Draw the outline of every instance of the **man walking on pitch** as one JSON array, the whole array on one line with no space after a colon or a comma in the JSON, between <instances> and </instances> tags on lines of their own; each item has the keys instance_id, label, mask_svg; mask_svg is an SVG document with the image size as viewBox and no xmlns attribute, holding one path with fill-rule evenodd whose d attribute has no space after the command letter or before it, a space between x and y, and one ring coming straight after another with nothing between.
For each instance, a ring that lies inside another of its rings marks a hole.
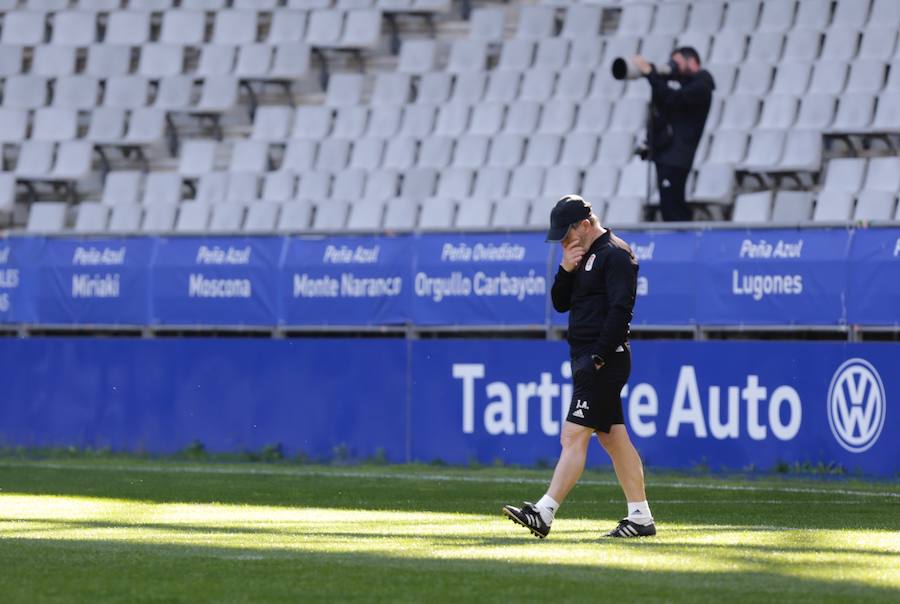
<instances>
[{"instance_id":1,"label":"man walking on pitch","mask_svg":"<svg viewBox=\"0 0 900 604\"><path fill-rule=\"evenodd\" d=\"M645 495L642 462L630 439L624 423L621 394L631 370L630 346L627 341L635 298L638 264L629 246L609 230L601 226L589 203L576 195L567 195L558 201L551 213L547 241L561 242L564 254L551 291L553 306L559 312L569 312L568 333L574 387L567 417L561 432L562 451L547 492L537 503L526 502L519 508L507 505L502 508L504 514L540 538L548 536L556 512L578 480L584 468L589 443L594 432L611 458L616 474L627 500L628 514L606 537L635 537L656 535L656 529Z\"/></svg>"}]
</instances>

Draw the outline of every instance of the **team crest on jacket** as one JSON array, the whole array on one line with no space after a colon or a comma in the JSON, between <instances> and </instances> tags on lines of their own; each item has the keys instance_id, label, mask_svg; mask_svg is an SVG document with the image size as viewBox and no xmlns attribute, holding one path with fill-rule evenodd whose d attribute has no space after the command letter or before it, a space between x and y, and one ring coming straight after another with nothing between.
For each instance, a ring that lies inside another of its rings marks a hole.
<instances>
[{"instance_id":1,"label":"team crest on jacket","mask_svg":"<svg viewBox=\"0 0 900 604\"><path fill-rule=\"evenodd\" d=\"M596 257L596 254L591 254L589 257L587 262L585 266L585 271L590 271L592 268L594 261Z\"/></svg>"}]
</instances>

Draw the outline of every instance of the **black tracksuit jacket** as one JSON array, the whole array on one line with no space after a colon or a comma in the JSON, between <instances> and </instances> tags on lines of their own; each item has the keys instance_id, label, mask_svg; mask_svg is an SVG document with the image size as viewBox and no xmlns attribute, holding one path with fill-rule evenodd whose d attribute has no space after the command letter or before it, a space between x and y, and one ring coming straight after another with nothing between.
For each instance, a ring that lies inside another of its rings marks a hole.
<instances>
[{"instance_id":1,"label":"black tracksuit jacket","mask_svg":"<svg viewBox=\"0 0 900 604\"><path fill-rule=\"evenodd\" d=\"M693 164L694 156L702 135L710 108L713 91L715 87L714 80L708 71L702 70L682 81L680 89L670 89L667 78L659 75L654 68L646 77L652 89L652 102L663 118L672 128L672 139L669 145L661 149L654 149L653 160L660 165L674 167L689 170Z\"/></svg>"},{"instance_id":2,"label":"black tracksuit jacket","mask_svg":"<svg viewBox=\"0 0 900 604\"><path fill-rule=\"evenodd\" d=\"M638 263L628 244L607 229L590 247L575 270L570 273L560 266L551 289L551 296L554 308L559 312L569 312L568 340L573 359L584 354L597 354L608 361L618 347L626 343L636 297Z\"/></svg>"}]
</instances>

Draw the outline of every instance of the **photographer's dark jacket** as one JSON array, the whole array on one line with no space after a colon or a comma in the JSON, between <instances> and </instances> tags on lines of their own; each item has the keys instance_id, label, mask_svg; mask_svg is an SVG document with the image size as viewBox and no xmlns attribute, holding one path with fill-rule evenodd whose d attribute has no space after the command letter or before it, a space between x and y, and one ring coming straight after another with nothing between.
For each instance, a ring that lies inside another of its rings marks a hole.
<instances>
[{"instance_id":1,"label":"photographer's dark jacket","mask_svg":"<svg viewBox=\"0 0 900 604\"><path fill-rule=\"evenodd\" d=\"M559 312L569 311L568 340L573 358L585 354L597 354L605 359L610 359L615 350L627 341L636 295L638 263L628 244L607 230L587 251L576 269L570 273L560 265L551 290L551 296L554 308Z\"/></svg>"},{"instance_id":2,"label":"photographer's dark jacket","mask_svg":"<svg viewBox=\"0 0 900 604\"><path fill-rule=\"evenodd\" d=\"M680 89L674 89L669 86L667 78L658 74L654 68L646 77L652 87L652 100L655 112L659 117L671 126L669 140L654 144L653 159L658 164L686 169L690 169L693 163L694 155L701 138L711 103L712 93L715 87L714 81L710 73L704 70L682 80ZM654 132L658 133L661 129L659 124L655 124ZM660 134L654 134L658 138L663 138Z\"/></svg>"}]
</instances>

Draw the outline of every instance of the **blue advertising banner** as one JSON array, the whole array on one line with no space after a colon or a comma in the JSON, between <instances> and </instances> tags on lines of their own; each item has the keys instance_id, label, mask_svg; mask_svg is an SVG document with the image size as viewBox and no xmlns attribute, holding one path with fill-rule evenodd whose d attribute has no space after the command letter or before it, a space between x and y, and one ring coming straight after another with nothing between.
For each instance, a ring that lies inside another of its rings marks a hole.
<instances>
[{"instance_id":1,"label":"blue advertising banner","mask_svg":"<svg viewBox=\"0 0 900 604\"><path fill-rule=\"evenodd\" d=\"M900 229L858 229L854 234L850 250L847 293L848 319L850 323L864 325L900 325Z\"/></svg>"},{"instance_id":2,"label":"blue advertising banner","mask_svg":"<svg viewBox=\"0 0 900 604\"><path fill-rule=\"evenodd\" d=\"M417 240L414 282L413 323L421 325L542 325L546 323L550 282L547 274L550 247L539 233L522 234L445 234L423 235Z\"/></svg>"},{"instance_id":3,"label":"blue advertising banner","mask_svg":"<svg viewBox=\"0 0 900 604\"><path fill-rule=\"evenodd\" d=\"M246 237L242 238L158 238L152 274L151 299L151 317L153 323L172 325L251 325L274 326L277 322L277 283L274 277L277 273L285 240L281 238L263 237Z\"/></svg>"},{"instance_id":4,"label":"blue advertising banner","mask_svg":"<svg viewBox=\"0 0 900 604\"><path fill-rule=\"evenodd\" d=\"M696 258L699 234L694 231L671 232L655 231L618 231L614 233L628 243L639 263L636 300L632 325L692 325L696 323L696 283L697 279ZM567 325L568 315L555 312L551 305L551 322L556 325ZM555 245L552 262L554 275L561 258L561 246Z\"/></svg>"},{"instance_id":5,"label":"blue advertising banner","mask_svg":"<svg viewBox=\"0 0 900 604\"><path fill-rule=\"evenodd\" d=\"M328 237L324 238L293 238L288 240L286 252L279 276L279 320L282 325L361 325L402 324L408 321L411 313L410 272L414 254L413 239L409 237Z\"/></svg>"},{"instance_id":6,"label":"blue advertising banner","mask_svg":"<svg viewBox=\"0 0 900 604\"><path fill-rule=\"evenodd\" d=\"M83 446L163 453L180 450L196 439L212 451L256 450L280 443L287 453L330 459L338 452L358 459L384 452L390 461L551 463L559 456L559 433L573 392L566 347L560 342L509 340L341 340L0 338L0 381L8 386L0 402L0 444L7 446ZM848 472L900 477L900 415L894 407L900 387L897 343L850 344L825 342L690 342L638 341L633 344L633 371L622 395L625 422L645 462L654 467L770 470L780 463L838 464ZM609 464L607 456L593 443L590 464Z\"/></svg>"},{"instance_id":7,"label":"blue advertising banner","mask_svg":"<svg viewBox=\"0 0 900 604\"><path fill-rule=\"evenodd\" d=\"M11 238L9 239L0 239L0 323L19 324L31 324L37 322L35 299L37 288L37 268L45 240L41 238Z\"/></svg>"},{"instance_id":8,"label":"blue advertising banner","mask_svg":"<svg viewBox=\"0 0 900 604\"><path fill-rule=\"evenodd\" d=\"M150 322L149 300L150 296L150 266L156 240L144 238L100 239L80 240L46 239L37 270L38 284L36 302L39 321L43 324L65 324L144 325Z\"/></svg>"},{"instance_id":9,"label":"blue advertising banner","mask_svg":"<svg viewBox=\"0 0 900 604\"><path fill-rule=\"evenodd\" d=\"M782 462L836 463L848 470L888 476L900 475L900 413L890 407L900 391L900 375L896 371L898 344L867 344L768 342L663 342L641 341L633 343L633 372L622 394L626 422L636 445L648 465L686 468L701 464L716 469L771 468ZM412 459L423 461L440 459L454 464L475 459L488 464L495 459L524 464L555 460L559 453L559 432L572 392L566 347L558 342L494 341L416 341L413 348L410 428ZM599 446L592 447L591 463L609 463Z\"/></svg>"},{"instance_id":10,"label":"blue advertising banner","mask_svg":"<svg viewBox=\"0 0 900 604\"><path fill-rule=\"evenodd\" d=\"M281 444L287 456L303 455L331 460L337 447L343 455L361 459L383 453L392 463L405 460L405 365L406 343L400 340L362 340L180 339L4 338L0 340L0 380L5 386L0 402L0 444L31 447L72 446L163 453L179 451L197 440L212 452L260 451L263 447Z\"/></svg>"},{"instance_id":11,"label":"blue advertising banner","mask_svg":"<svg viewBox=\"0 0 900 604\"><path fill-rule=\"evenodd\" d=\"M698 323L708 325L836 325L846 323L845 301L847 262L851 231L838 229L785 230L757 231L707 231L700 237L696 269L698 273L696 297Z\"/></svg>"}]
</instances>

